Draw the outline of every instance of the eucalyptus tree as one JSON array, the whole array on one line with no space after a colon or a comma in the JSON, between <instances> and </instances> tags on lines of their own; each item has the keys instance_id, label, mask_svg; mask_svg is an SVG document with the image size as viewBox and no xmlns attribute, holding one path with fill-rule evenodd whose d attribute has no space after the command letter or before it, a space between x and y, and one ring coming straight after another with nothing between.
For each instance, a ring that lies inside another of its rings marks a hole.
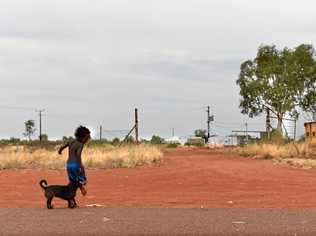
<instances>
[{"instance_id":1,"label":"eucalyptus tree","mask_svg":"<svg viewBox=\"0 0 316 236\"><path fill-rule=\"evenodd\" d=\"M31 136L33 135L36 130L35 128L35 124L34 120L28 120L24 123L25 125L25 133L22 134L27 137L28 137L29 141L31 140Z\"/></svg>"},{"instance_id":2,"label":"eucalyptus tree","mask_svg":"<svg viewBox=\"0 0 316 236\"><path fill-rule=\"evenodd\" d=\"M303 44L293 49L285 48L281 50L277 50L275 46L263 45L259 47L256 58L252 60L247 60L241 64L239 77L236 83L239 85L241 98L240 103L241 112L251 117L258 116L267 109L270 109L278 119L277 128L282 131L282 122L285 115L288 115L294 118L298 118L299 113L299 109L307 110L316 104L315 82L316 74L316 70L315 51L312 45Z\"/></svg>"}]
</instances>

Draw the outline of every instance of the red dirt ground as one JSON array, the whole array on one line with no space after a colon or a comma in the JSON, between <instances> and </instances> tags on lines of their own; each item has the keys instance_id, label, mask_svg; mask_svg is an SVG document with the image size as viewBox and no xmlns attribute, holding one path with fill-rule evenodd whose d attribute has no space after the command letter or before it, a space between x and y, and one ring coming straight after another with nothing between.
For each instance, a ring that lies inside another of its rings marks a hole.
<instances>
[{"instance_id":1,"label":"red dirt ground","mask_svg":"<svg viewBox=\"0 0 316 236\"><path fill-rule=\"evenodd\" d=\"M99 204L109 207L190 207L245 208L316 208L316 170L298 169L283 165L275 165L271 160L262 160L224 155L223 151L204 149L178 149L165 151L164 161L160 164L149 166L144 166L133 169L87 170L88 184L87 188L88 192L87 197L82 197L78 191L77 201L81 207L89 204ZM0 207L46 207L43 192L38 183L41 178L47 179L49 184L67 184L66 171L28 170L6 170L0 172ZM59 200L54 201L56 207L66 207L66 202Z\"/></svg>"}]
</instances>

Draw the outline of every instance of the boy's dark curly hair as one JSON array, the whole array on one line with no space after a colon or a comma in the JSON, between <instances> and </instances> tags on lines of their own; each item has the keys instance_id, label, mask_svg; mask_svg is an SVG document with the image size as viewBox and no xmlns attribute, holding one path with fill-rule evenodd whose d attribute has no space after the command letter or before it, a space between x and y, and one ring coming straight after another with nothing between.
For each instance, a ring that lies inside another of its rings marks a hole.
<instances>
[{"instance_id":1,"label":"boy's dark curly hair","mask_svg":"<svg viewBox=\"0 0 316 236\"><path fill-rule=\"evenodd\" d=\"M75 133L75 137L79 140L83 139L86 135L90 135L90 133L91 133L89 129L83 126L79 126L76 130Z\"/></svg>"}]
</instances>

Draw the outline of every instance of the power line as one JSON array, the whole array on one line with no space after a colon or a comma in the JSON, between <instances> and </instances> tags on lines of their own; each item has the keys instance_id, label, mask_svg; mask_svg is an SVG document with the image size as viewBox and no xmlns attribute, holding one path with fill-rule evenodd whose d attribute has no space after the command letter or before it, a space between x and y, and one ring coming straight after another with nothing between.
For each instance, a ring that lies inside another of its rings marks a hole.
<instances>
[{"instance_id":1,"label":"power line","mask_svg":"<svg viewBox=\"0 0 316 236\"><path fill-rule=\"evenodd\" d=\"M128 129L122 130L104 130L103 128L103 133L110 132L128 132L129 130Z\"/></svg>"},{"instance_id":2,"label":"power line","mask_svg":"<svg viewBox=\"0 0 316 236\"><path fill-rule=\"evenodd\" d=\"M203 106L201 107L196 107L188 108L184 108L170 107L170 110L174 112L184 112L199 111L203 110L207 107ZM145 114L152 111L157 111L157 109L153 110L154 109L150 109L142 108L141 112L138 112L141 114ZM159 107L160 111L161 110L165 107Z\"/></svg>"},{"instance_id":3,"label":"power line","mask_svg":"<svg viewBox=\"0 0 316 236\"><path fill-rule=\"evenodd\" d=\"M27 107L23 107L9 106L2 106L1 104L0 109L4 109L17 110L23 110L34 111L37 109L35 108Z\"/></svg>"},{"instance_id":4,"label":"power line","mask_svg":"<svg viewBox=\"0 0 316 236\"><path fill-rule=\"evenodd\" d=\"M210 106L207 106L207 125L208 131L207 129L208 132L206 142L207 144L209 142L210 134L210 124L211 120L210 113Z\"/></svg>"},{"instance_id":5,"label":"power line","mask_svg":"<svg viewBox=\"0 0 316 236\"><path fill-rule=\"evenodd\" d=\"M213 126L222 128L233 129L237 127L240 127L244 125L243 123L239 123L239 125L237 126L233 126L219 125L218 123L214 123Z\"/></svg>"},{"instance_id":6,"label":"power line","mask_svg":"<svg viewBox=\"0 0 316 236\"><path fill-rule=\"evenodd\" d=\"M245 123L242 122L215 122L219 124L223 124L226 125L224 124L235 125L240 125ZM259 123L249 122L251 123L247 122L249 126L250 125L261 125L264 123Z\"/></svg>"}]
</instances>

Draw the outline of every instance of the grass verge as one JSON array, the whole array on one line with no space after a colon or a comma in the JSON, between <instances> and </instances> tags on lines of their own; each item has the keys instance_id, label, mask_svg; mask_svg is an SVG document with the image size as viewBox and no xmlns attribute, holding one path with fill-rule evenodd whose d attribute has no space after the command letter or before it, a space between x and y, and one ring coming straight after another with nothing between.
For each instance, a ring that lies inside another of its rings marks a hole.
<instances>
[{"instance_id":1,"label":"grass verge","mask_svg":"<svg viewBox=\"0 0 316 236\"><path fill-rule=\"evenodd\" d=\"M109 145L102 146L85 148L82 155L83 162L86 168L98 168L102 169L117 168L131 168L142 165L158 162L162 159L163 155L162 151L158 147L150 145L133 145L120 147L116 147ZM40 148L36 149L32 149L22 146L9 146L0 148L0 169L31 169L35 168L44 169L64 169L66 164L67 156L67 150L64 151L63 155L58 155L57 151L58 147L53 150L49 150Z\"/></svg>"},{"instance_id":2,"label":"grass verge","mask_svg":"<svg viewBox=\"0 0 316 236\"><path fill-rule=\"evenodd\" d=\"M307 144L303 143L290 143L285 145L269 144L253 144L243 147L234 148L233 152L238 154L242 156L257 158L268 159L272 159L280 163L284 163L288 164L292 166L312 168L316 168L316 153L315 149L310 148Z\"/></svg>"}]
</instances>

